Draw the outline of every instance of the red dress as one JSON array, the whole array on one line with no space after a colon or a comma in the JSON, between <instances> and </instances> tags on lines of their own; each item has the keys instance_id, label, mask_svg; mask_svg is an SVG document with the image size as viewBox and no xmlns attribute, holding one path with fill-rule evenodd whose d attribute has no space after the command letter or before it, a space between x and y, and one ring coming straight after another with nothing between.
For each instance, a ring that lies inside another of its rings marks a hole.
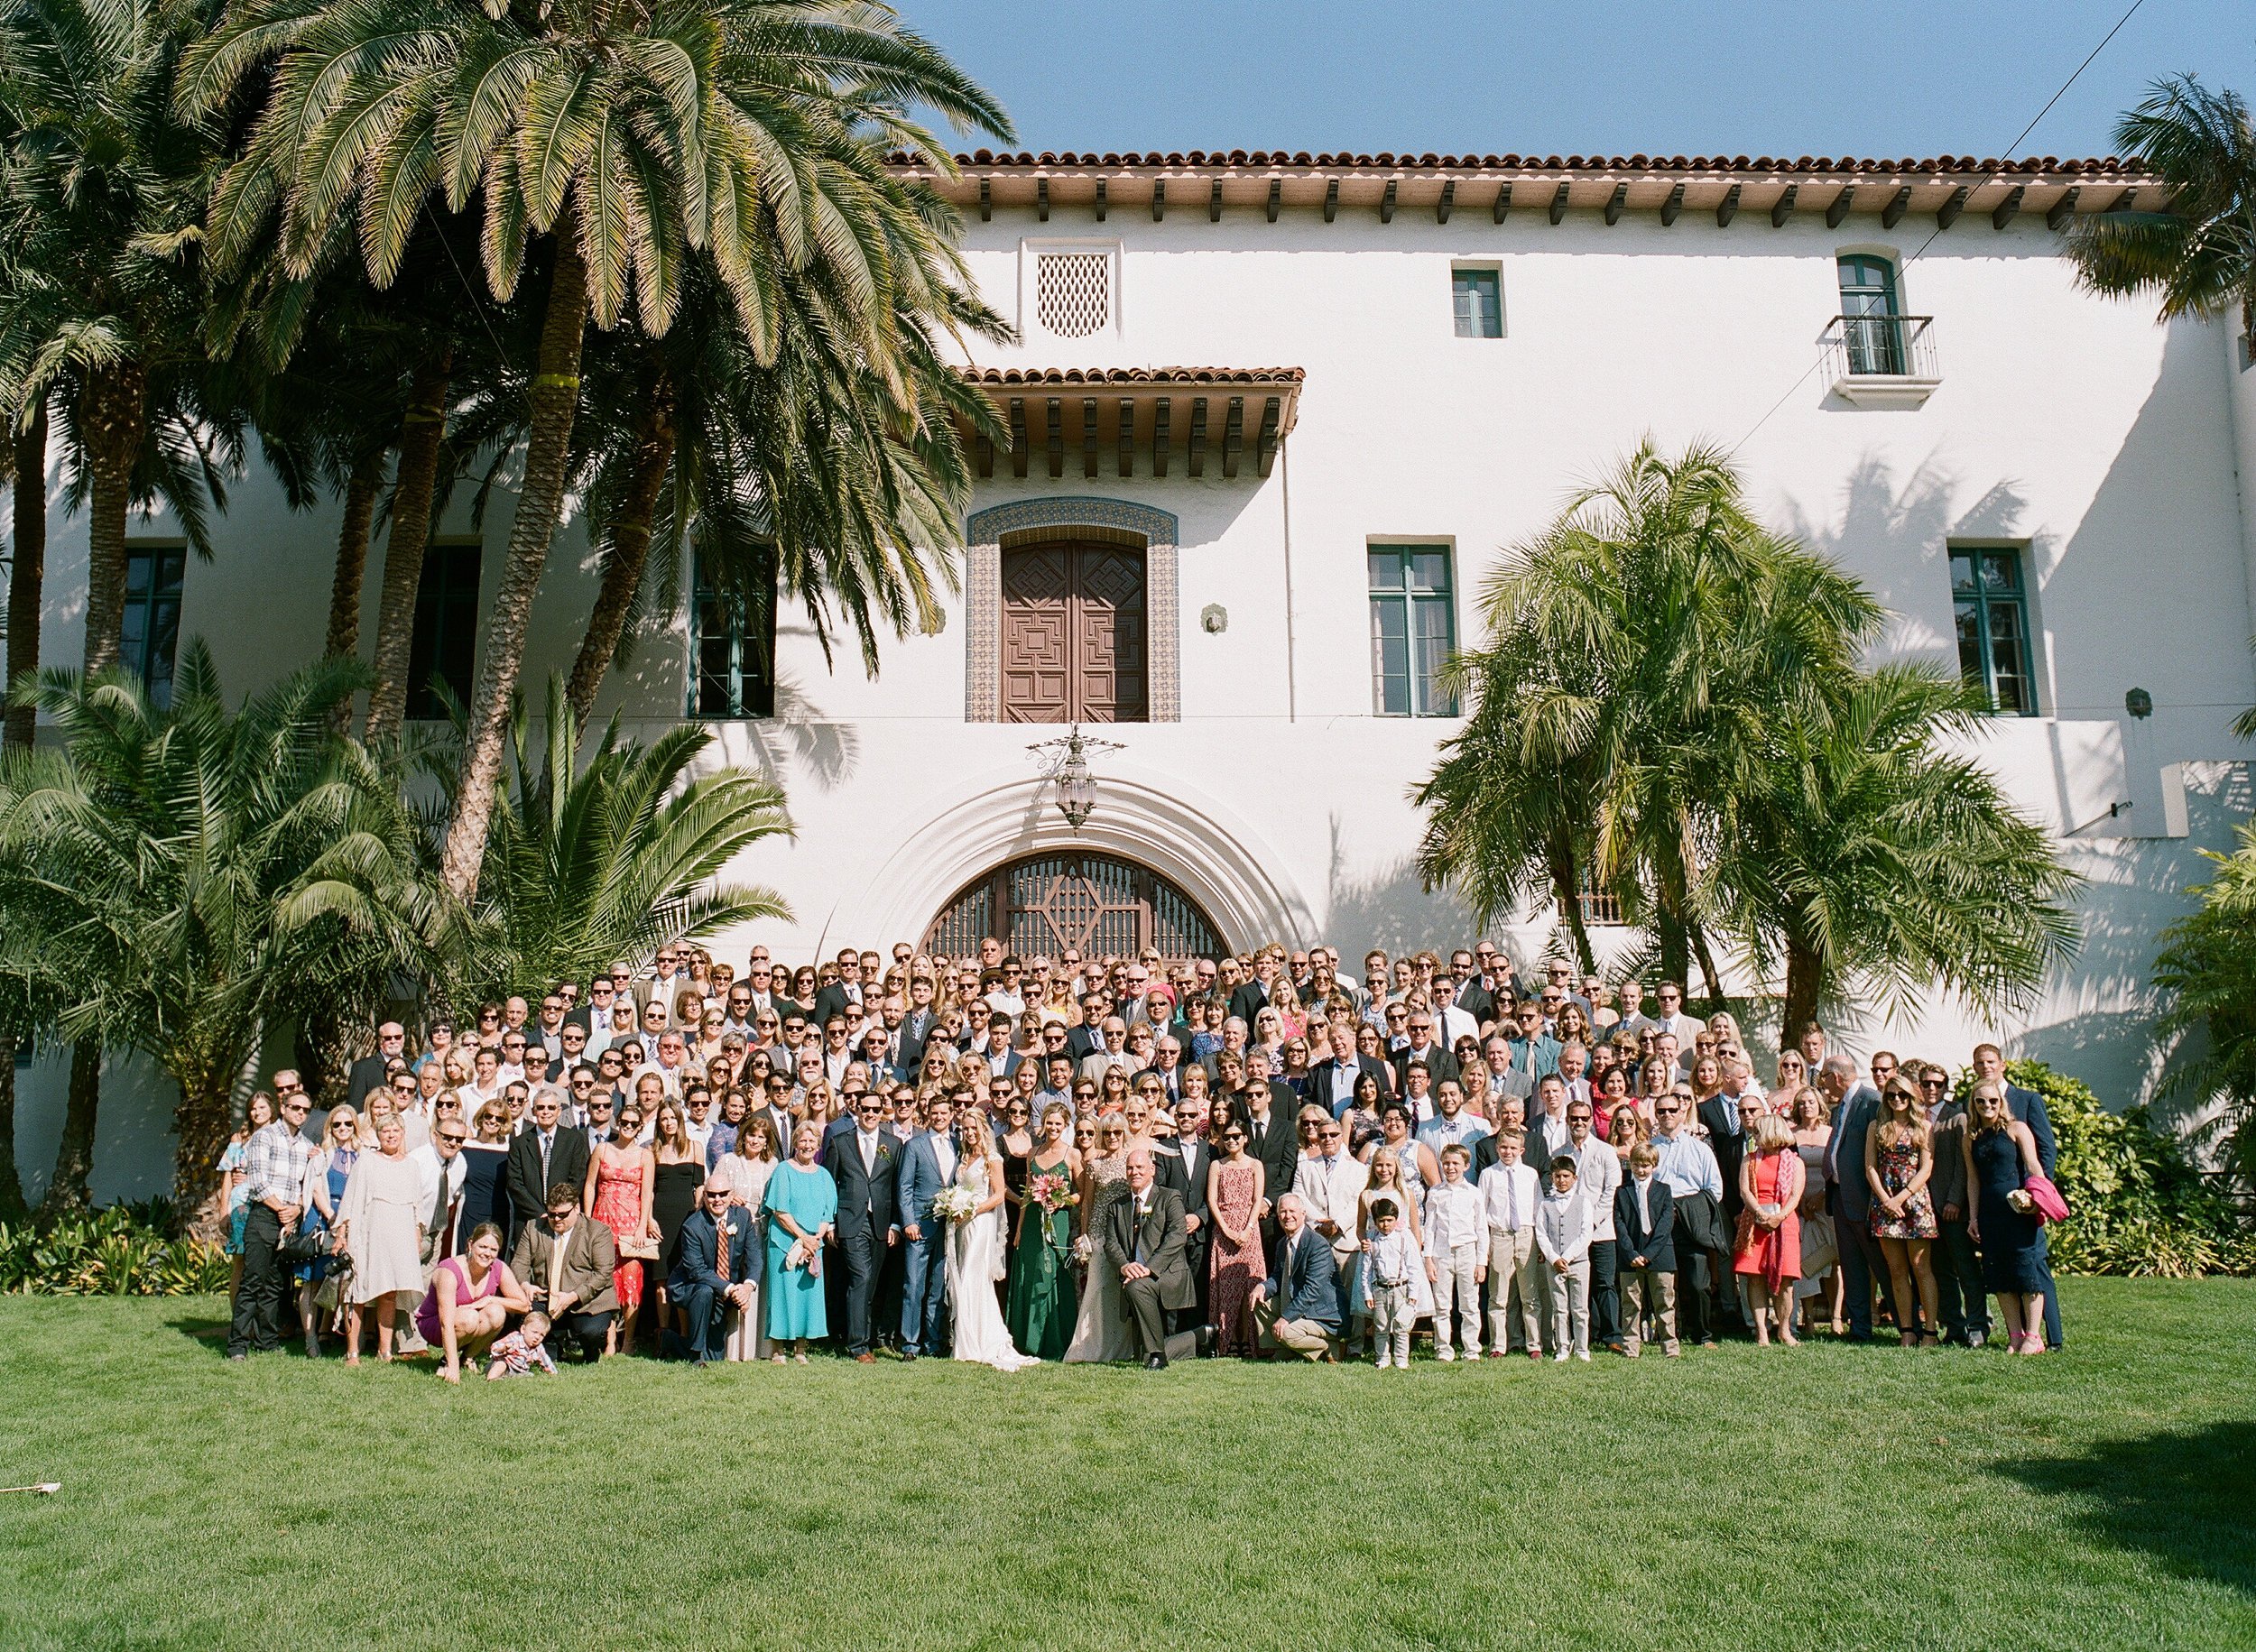
<instances>
[{"instance_id":1,"label":"red dress","mask_svg":"<svg viewBox=\"0 0 2256 1652\"><path fill-rule=\"evenodd\" d=\"M1734 1273L1760 1276L1771 1291L1781 1289L1783 1281L1798 1277L1800 1251L1798 1211L1789 1207L1778 1228L1765 1229L1757 1224L1751 1211L1743 1213L1734 1262ZM1746 1162L1751 1167L1756 1203L1771 1205L1780 1204L1788 1162L1799 1163L1798 1156L1789 1150L1754 1154Z\"/></svg>"},{"instance_id":2,"label":"red dress","mask_svg":"<svg viewBox=\"0 0 2256 1652\"><path fill-rule=\"evenodd\" d=\"M1266 1272L1259 1228L1254 1223L1258 1163L1247 1158L1237 1162L1217 1162L1212 1212L1215 1228L1210 1251L1210 1312L1218 1331L1218 1352L1252 1353L1253 1345L1249 1306L1251 1288ZM1227 1230L1252 1228L1252 1237L1242 1244L1232 1239Z\"/></svg>"},{"instance_id":3,"label":"red dress","mask_svg":"<svg viewBox=\"0 0 2256 1652\"><path fill-rule=\"evenodd\" d=\"M599 1162L593 1216L611 1229L617 1242L639 1236L644 1232L642 1200L642 1163L638 1156L628 1168L621 1168L606 1158ZM631 1321L640 1307L644 1268L640 1260L621 1257L615 1268L615 1285L624 1321Z\"/></svg>"}]
</instances>

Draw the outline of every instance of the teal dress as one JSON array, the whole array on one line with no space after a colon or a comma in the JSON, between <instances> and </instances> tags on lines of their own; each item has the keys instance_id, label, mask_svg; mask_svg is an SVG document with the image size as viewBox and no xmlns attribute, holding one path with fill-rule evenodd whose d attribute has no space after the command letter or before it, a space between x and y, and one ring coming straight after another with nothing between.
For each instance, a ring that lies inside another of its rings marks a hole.
<instances>
[{"instance_id":1,"label":"teal dress","mask_svg":"<svg viewBox=\"0 0 2256 1652\"><path fill-rule=\"evenodd\" d=\"M835 1221L838 1207L836 1186L830 1173L818 1166L806 1170L788 1161L777 1166L768 1183L764 1202L767 1232L766 1294L769 1337L775 1341L828 1335L824 1281L805 1268L786 1268L786 1258L797 1241L774 1216L787 1214L802 1232L810 1235Z\"/></svg>"}]
</instances>

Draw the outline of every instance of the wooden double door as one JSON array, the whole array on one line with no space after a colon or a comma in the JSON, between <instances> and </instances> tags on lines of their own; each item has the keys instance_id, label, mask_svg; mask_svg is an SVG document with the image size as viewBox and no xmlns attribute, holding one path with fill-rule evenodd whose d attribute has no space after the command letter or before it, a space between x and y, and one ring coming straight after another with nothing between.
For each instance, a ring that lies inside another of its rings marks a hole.
<instances>
[{"instance_id":1,"label":"wooden double door","mask_svg":"<svg viewBox=\"0 0 2256 1652\"><path fill-rule=\"evenodd\" d=\"M1149 720L1149 693L1145 566L1143 551L1109 544L1060 541L1004 550L1002 560L1001 698L1003 720L1031 722L1123 722Z\"/></svg>"}]
</instances>

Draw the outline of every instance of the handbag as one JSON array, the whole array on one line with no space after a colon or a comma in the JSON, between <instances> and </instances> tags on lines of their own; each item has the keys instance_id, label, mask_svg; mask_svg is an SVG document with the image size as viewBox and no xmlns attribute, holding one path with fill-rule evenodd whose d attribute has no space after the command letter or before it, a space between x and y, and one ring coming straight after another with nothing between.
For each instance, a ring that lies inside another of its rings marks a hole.
<instances>
[{"instance_id":1,"label":"handbag","mask_svg":"<svg viewBox=\"0 0 2256 1652\"><path fill-rule=\"evenodd\" d=\"M1800 1226L1800 1278L1810 1278L1835 1267L1839 1260L1836 1233L1832 1217L1820 1214L1801 1218Z\"/></svg>"},{"instance_id":2,"label":"handbag","mask_svg":"<svg viewBox=\"0 0 2256 1652\"><path fill-rule=\"evenodd\" d=\"M2040 1223L2057 1223L2066 1220L2070 1214L2068 1206L2054 1182L2041 1173L2027 1177L2021 1190L2029 1195L2037 1220Z\"/></svg>"},{"instance_id":3,"label":"handbag","mask_svg":"<svg viewBox=\"0 0 2256 1652\"><path fill-rule=\"evenodd\" d=\"M328 1255L331 1248L332 1230L325 1227L310 1229L302 1221L278 1248L278 1255L284 1263L294 1265L309 1264Z\"/></svg>"},{"instance_id":4,"label":"handbag","mask_svg":"<svg viewBox=\"0 0 2256 1652\"><path fill-rule=\"evenodd\" d=\"M659 1241L645 1237L621 1239L616 1242L615 1254L622 1260L632 1260L655 1262L659 1258Z\"/></svg>"}]
</instances>

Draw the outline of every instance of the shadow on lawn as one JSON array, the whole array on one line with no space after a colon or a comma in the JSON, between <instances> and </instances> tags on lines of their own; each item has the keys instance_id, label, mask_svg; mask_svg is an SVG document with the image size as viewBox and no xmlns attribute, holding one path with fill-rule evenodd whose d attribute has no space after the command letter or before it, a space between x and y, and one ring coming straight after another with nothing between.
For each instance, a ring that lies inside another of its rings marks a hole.
<instances>
[{"instance_id":1,"label":"shadow on lawn","mask_svg":"<svg viewBox=\"0 0 2256 1652\"><path fill-rule=\"evenodd\" d=\"M1997 1464L1996 1471L2039 1492L2073 1501L2070 1518L2098 1540L2156 1555L2180 1577L2213 1579L2249 1595L2256 1595L2256 1519L2250 1515L2249 1490L2256 1482L2256 1422L2234 1421L2103 1442L2076 1455Z\"/></svg>"}]
</instances>

